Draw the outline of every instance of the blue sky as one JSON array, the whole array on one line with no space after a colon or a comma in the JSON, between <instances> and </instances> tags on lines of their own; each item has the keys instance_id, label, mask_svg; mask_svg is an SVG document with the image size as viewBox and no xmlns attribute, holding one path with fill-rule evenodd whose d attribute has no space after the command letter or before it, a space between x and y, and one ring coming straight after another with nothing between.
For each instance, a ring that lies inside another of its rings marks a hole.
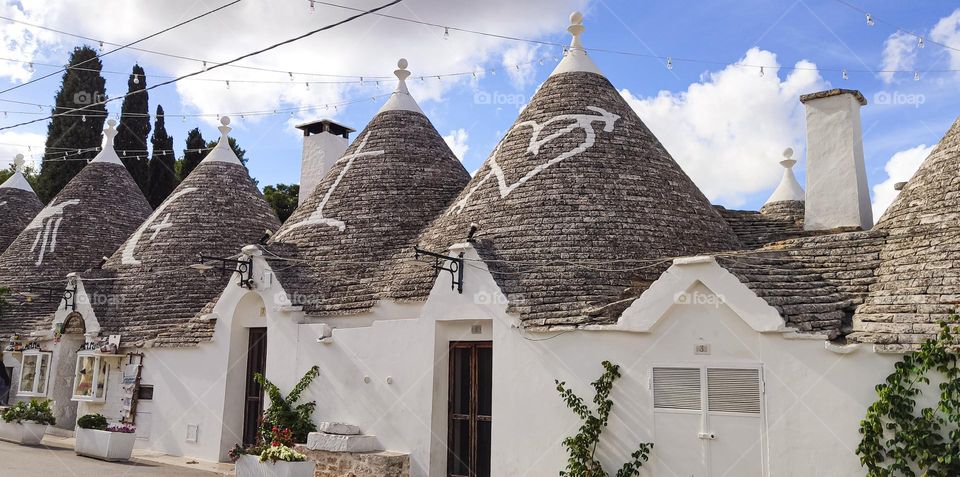
<instances>
[{"instance_id":1,"label":"blue sky","mask_svg":"<svg viewBox=\"0 0 960 477\"><path fill-rule=\"evenodd\" d=\"M960 69L960 53L931 43L935 37L960 48L955 2L851 1L873 15L876 25L869 27L863 14L836 0L769 1L751 0L697 2L545 0L527 2L407 0L389 13L442 25L567 44L566 24L570 10L581 9L585 13L586 47L676 58L670 71L663 59L598 52L590 55L713 202L739 208L759 208L780 177L779 154L788 145L799 151L801 183L805 137L798 95L825 87L859 88L871 103L862 110L866 163L871 186L879 186L880 203L892 199L892 181L905 180L960 113L960 73L941 70ZM329 116L360 130L382 104L393 83L374 84L370 77L391 75L397 56L408 56L413 76L478 71L454 78L413 80L410 88L440 133L449 138L469 171L476 170L553 67L560 48L478 36L454 30L445 40L442 29L383 18L367 18L242 63L281 71L266 72L229 68L204 73L203 78L234 81L229 91L221 81L195 81L150 92L151 111L159 102L170 114L211 114L204 118L168 118L167 127L181 149L186 130L199 126L207 138L216 138L216 113L278 109L360 100L355 104L317 111L235 118L233 134L249 153L251 174L263 185L299 180L300 138L292 123ZM238 5L142 44L148 49L221 61L349 15L348 11L318 4L311 14L308 0L245 0ZM93 3L68 0L51 5L35 0L5 4L5 16L111 42L127 42L224 3L220 1L125 2L114 0ZM69 50L81 40L0 20L7 58L62 65ZM169 76L196 70L199 64L130 50L104 57L104 70L127 73L136 61L151 75ZM49 104L60 81L53 78L0 95L2 99ZM43 144L44 123L0 133L0 142L7 144ZM320 85L321 78L296 75L293 81L282 71L325 72L368 78L361 84ZM23 63L6 62L0 66L0 87L17 84L32 76ZM126 74L105 73L109 97L125 93ZM915 37L899 34L894 25L925 36L925 48L917 48ZM877 73L886 66L919 72L886 77ZM8 111L39 111L33 107L0 103ZM0 126L36 116L9 114ZM762 79L757 68L732 66L738 62L766 65ZM20 148L0 145L1 161ZM49 72L51 67L35 66L33 75ZM363 1L348 4L367 8L377 2ZM242 84L243 80L274 81L262 84ZM801 71L775 68L799 64Z\"/></svg>"}]
</instances>

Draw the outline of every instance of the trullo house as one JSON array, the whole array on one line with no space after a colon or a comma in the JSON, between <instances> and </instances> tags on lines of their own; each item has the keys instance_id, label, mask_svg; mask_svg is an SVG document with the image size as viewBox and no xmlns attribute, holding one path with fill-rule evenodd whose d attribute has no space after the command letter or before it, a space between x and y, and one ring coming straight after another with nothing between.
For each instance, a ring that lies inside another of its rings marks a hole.
<instances>
[{"instance_id":1,"label":"trullo house","mask_svg":"<svg viewBox=\"0 0 960 477\"><path fill-rule=\"evenodd\" d=\"M253 184L222 139L211 155L147 221L138 220L100 269L88 264L58 269L55 278L79 296L77 302L49 300L44 314L4 316L4 339L45 351L78 328L93 345L67 366L52 366L50 374L70 389L88 382L91 394L73 394L85 411L137 422L141 448L209 460L223 460L236 443L249 443L265 401L251 378L258 371L287 391L314 365L321 371L302 399L316 401L315 432L304 447L319 462L361 475L464 476L555 475L568 461L561 442L581 424L557 394L556 379L588 399L605 359L622 366L612 394L615 405L597 455L609 470L620 466L641 441L655 443L644 475L860 475L858 423L896 360L933 334L960 297L960 263L955 254L960 203L955 193L960 157L960 120L951 129L874 227L864 164L860 111L867 100L856 90L833 89L800 96L807 129L805 188L795 178L793 150L784 151L783 178L759 212L712 206L583 48L582 16L574 13L568 30L574 38L563 58L472 178L468 175L406 88L407 61L397 64L398 88L344 152L339 147L352 130L327 120L304 125L304 176L312 182L298 210L279 228ZM28 227L11 249L29 250L37 229ZM3 355L6 362L27 362L27 350ZM9 249L0 262L0 273L11 273ZM318 150L343 152L332 162Z\"/></svg>"},{"instance_id":2,"label":"trullo house","mask_svg":"<svg viewBox=\"0 0 960 477\"><path fill-rule=\"evenodd\" d=\"M78 404L73 399L73 377L78 349L99 332L97 326L85 326L80 320L54 326L53 313L60 307L75 308L82 299L75 288L63 286L67 274L96 269L151 212L150 206L113 148L116 121L109 119L102 150L32 220L0 257L0 285L12 290L6 301L10 302L0 318L0 340L4 340L3 364L14 371L11 396L22 399L44 396L53 400L57 427L72 430L75 423ZM105 388L93 392L105 393Z\"/></svg>"},{"instance_id":3,"label":"trullo house","mask_svg":"<svg viewBox=\"0 0 960 477\"><path fill-rule=\"evenodd\" d=\"M25 162L23 155L19 154L15 157L13 174L4 182L0 186L0 254L7 248L43 207L35 192L23 173Z\"/></svg>"}]
</instances>

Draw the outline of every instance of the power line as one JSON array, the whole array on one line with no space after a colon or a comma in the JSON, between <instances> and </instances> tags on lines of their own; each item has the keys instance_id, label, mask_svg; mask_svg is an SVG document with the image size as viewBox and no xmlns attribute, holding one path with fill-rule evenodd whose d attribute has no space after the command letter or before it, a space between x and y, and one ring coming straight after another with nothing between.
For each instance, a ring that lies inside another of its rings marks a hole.
<instances>
[{"instance_id":1,"label":"power line","mask_svg":"<svg viewBox=\"0 0 960 477\"><path fill-rule=\"evenodd\" d=\"M896 24L890 22L876 17L864 9L844 0L833 0L836 2L864 15L868 25L872 26L876 21L890 26L898 31L912 36L918 39L918 43L923 44L928 43L936 45L953 51L960 52L960 48L955 47L947 44L927 39L922 35L915 33L912 31L901 27Z\"/></svg>"},{"instance_id":2,"label":"power line","mask_svg":"<svg viewBox=\"0 0 960 477\"><path fill-rule=\"evenodd\" d=\"M236 4L243 0L234 0L226 4L166 28L142 38L118 47L104 53L101 53L94 57L80 62L78 66L114 53L123 49L150 39L197 20ZM58 74L68 70L65 68L25 82L0 91L0 95L28 85L29 85Z\"/></svg>"},{"instance_id":3,"label":"power line","mask_svg":"<svg viewBox=\"0 0 960 477\"><path fill-rule=\"evenodd\" d=\"M253 52L245 54L223 63L215 65L207 69L185 74L158 84L139 90L131 92L119 97L106 99L61 113L54 114L48 117L23 122L8 126L0 127L0 131L6 130L55 118L59 115L84 111L94 106L100 106L136 94L142 94L154 89L191 77L201 74L213 69L220 68L244 59L255 56L282 46L295 42L313 35L339 26L397 4L404 0L394 0L378 7L349 17L343 20L326 25L303 34L271 45Z\"/></svg>"}]
</instances>

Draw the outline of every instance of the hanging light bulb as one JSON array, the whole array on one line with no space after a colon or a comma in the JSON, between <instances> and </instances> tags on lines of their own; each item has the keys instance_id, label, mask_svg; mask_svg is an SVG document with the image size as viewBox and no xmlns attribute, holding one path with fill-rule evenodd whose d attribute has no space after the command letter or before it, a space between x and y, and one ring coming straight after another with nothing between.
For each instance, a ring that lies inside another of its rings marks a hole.
<instances>
[{"instance_id":1,"label":"hanging light bulb","mask_svg":"<svg viewBox=\"0 0 960 477\"><path fill-rule=\"evenodd\" d=\"M288 72L289 77L290 81L294 81L294 76L292 72Z\"/></svg>"},{"instance_id":2,"label":"hanging light bulb","mask_svg":"<svg viewBox=\"0 0 960 477\"><path fill-rule=\"evenodd\" d=\"M316 9L314 0L309 0L309 11L311 14L315 13Z\"/></svg>"},{"instance_id":3,"label":"hanging light bulb","mask_svg":"<svg viewBox=\"0 0 960 477\"><path fill-rule=\"evenodd\" d=\"M865 15L866 17L866 21L867 25L871 27L875 25L875 22L871 14L870 13L866 13Z\"/></svg>"},{"instance_id":4,"label":"hanging light bulb","mask_svg":"<svg viewBox=\"0 0 960 477\"><path fill-rule=\"evenodd\" d=\"M666 66L668 70L672 70L673 68L673 64L672 57L668 57L667 59Z\"/></svg>"},{"instance_id":5,"label":"hanging light bulb","mask_svg":"<svg viewBox=\"0 0 960 477\"><path fill-rule=\"evenodd\" d=\"M496 69L491 69L490 72L493 76L496 76Z\"/></svg>"},{"instance_id":6,"label":"hanging light bulb","mask_svg":"<svg viewBox=\"0 0 960 477\"><path fill-rule=\"evenodd\" d=\"M134 84L138 84L140 83L139 76L140 75L134 74L133 81Z\"/></svg>"},{"instance_id":7,"label":"hanging light bulb","mask_svg":"<svg viewBox=\"0 0 960 477\"><path fill-rule=\"evenodd\" d=\"M918 48L924 48L925 46L925 41L923 36L919 36L921 37L918 37Z\"/></svg>"},{"instance_id":8,"label":"hanging light bulb","mask_svg":"<svg viewBox=\"0 0 960 477\"><path fill-rule=\"evenodd\" d=\"M358 79L360 80L360 84L363 85L364 83L364 79L362 76Z\"/></svg>"},{"instance_id":9,"label":"hanging light bulb","mask_svg":"<svg viewBox=\"0 0 960 477\"><path fill-rule=\"evenodd\" d=\"M849 78L848 72L847 72L846 68L843 68L842 71L842 79L844 80L848 80Z\"/></svg>"},{"instance_id":10,"label":"hanging light bulb","mask_svg":"<svg viewBox=\"0 0 960 477\"><path fill-rule=\"evenodd\" d=\"M543 59L542 56L539 60L538 58L538 63L541 67L543 64Z\"/></svg>"},{"instance_id":11,"label":"hanging light bulb","mask_svg":"<svg viewBox=\"0 0 960 477\"><path fill-rule=\"evenodd\" d=\"M921 79L919 71L916 71L914 75L914 79L915 81L919 81Z\"/></svg>"},{"instance_id":12,"label":"hanging light bulb","mask_svg":"<svg viewBox=\"0 0 960 477\"><path fill-rule=\"evenodd\" d=\"M34 64L31 62L29 62L27 68L30 73L34 72Z\"/></svg>"},{"instance_id":13,"label":"hanging light bulb","mask_svg":"<svg viewBox=\"0 0 960 477\"><path fill-rule=\"evenodd\" d=\"M186 118L185 116L181 116L181 120L183 124L184 123L186 122Z\"/></svg>"},{"instance_id":14,"label":"hanging light bulb","mask_svg":"<svg viewBox=\"0 0 960 477\"><path fill-rule=\"evenodd\" d=\"M448 40L450 36L449 29L448 27L444 27L444 31L443 38L444 40Z\"/></svg>"},{"instance_id":15,"label":"hanging light bulb","mask_svg":"<svg viewBox=\"0 0 960 477\"><path fill-rule=\"evenodd\" d=\"M104 48L104 43L101 39L101 41L99 41L99 51L102 52Z\"/></svg>"},{"instance_id":16,"label":"hanging light bulb","mask_svg":"<svg viewBox=\"0 0 960 477\"><path fill-rule=\"evenodd\" d=\"M230 84L229 80L225 80L226 88L228 91L230 88Z\"/></svg>"},{"instance_id":17,"label":"hanging light bulb","mask_svg":"<svg viewBox=\"0 0 960 477\"><path fill-rule=\"evenodd\" d=\"M310 90L310 84L309 82L305 82L305 86L308 91Z\"/></svg>"},{"instance_id":18,"label":"hanging light bulb","mask_svg":"<svg viewBox=\"0 0 960 477\"><path fill-rule=\"evenodd\" d=\"M204 61L202 63L202 71L205 72L208 70L207 63L208 62Z\"/></svg>"},{"instance_id":19,"label":"hanging light bulb","mask_svg":"<svg viewBox=\"0 0 960 477\"><path fill-rule=\"evenodd\" d=\"M81 116L83 117L81 118L82 122L86 122L87 121L87 117L85 114Z\"/></svg>"},{"instance_id":20,"label":"hanging light bulb","mask_svg":"<svg viewBox=\"0 0 960 477\"><path fill-rule=\"evenodd\" d=\"M8 115L7 111L4 111L3 114L4 118L7 118L8 116Z\"/></svg>"},{"instance_id":21,"label":"hanging light bulb","mask_svg":"<svg viewBox=\"0 0 960 477\"><path fill-rule=\"evenodd\" d=\"M765 75L765 71L763 66L761 66L760 69L759 73L760 77L764 77Z\"/></svg>"}]
</instances>

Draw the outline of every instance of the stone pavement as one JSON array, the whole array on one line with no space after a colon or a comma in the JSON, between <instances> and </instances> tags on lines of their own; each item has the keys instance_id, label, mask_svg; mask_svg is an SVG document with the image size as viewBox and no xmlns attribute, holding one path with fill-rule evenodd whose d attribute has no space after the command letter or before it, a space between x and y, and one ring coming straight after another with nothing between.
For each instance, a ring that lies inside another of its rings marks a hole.
<instances>
[{"instance_id":1,"label":"stone pavement","mask_svg":"<svg viewBox=\"0 0 960 477\"><path fill-rule=\"evenodd\" d=\"M215 477L223 474L160 463L136 458L128 462L111 463L75 455L72 448L58 445L30 446L22 446L6 442L0 441L0 477L85 477L89 476L100 477L163 477L167 476L190 477Z\"/></svg>"}]
</instances>

